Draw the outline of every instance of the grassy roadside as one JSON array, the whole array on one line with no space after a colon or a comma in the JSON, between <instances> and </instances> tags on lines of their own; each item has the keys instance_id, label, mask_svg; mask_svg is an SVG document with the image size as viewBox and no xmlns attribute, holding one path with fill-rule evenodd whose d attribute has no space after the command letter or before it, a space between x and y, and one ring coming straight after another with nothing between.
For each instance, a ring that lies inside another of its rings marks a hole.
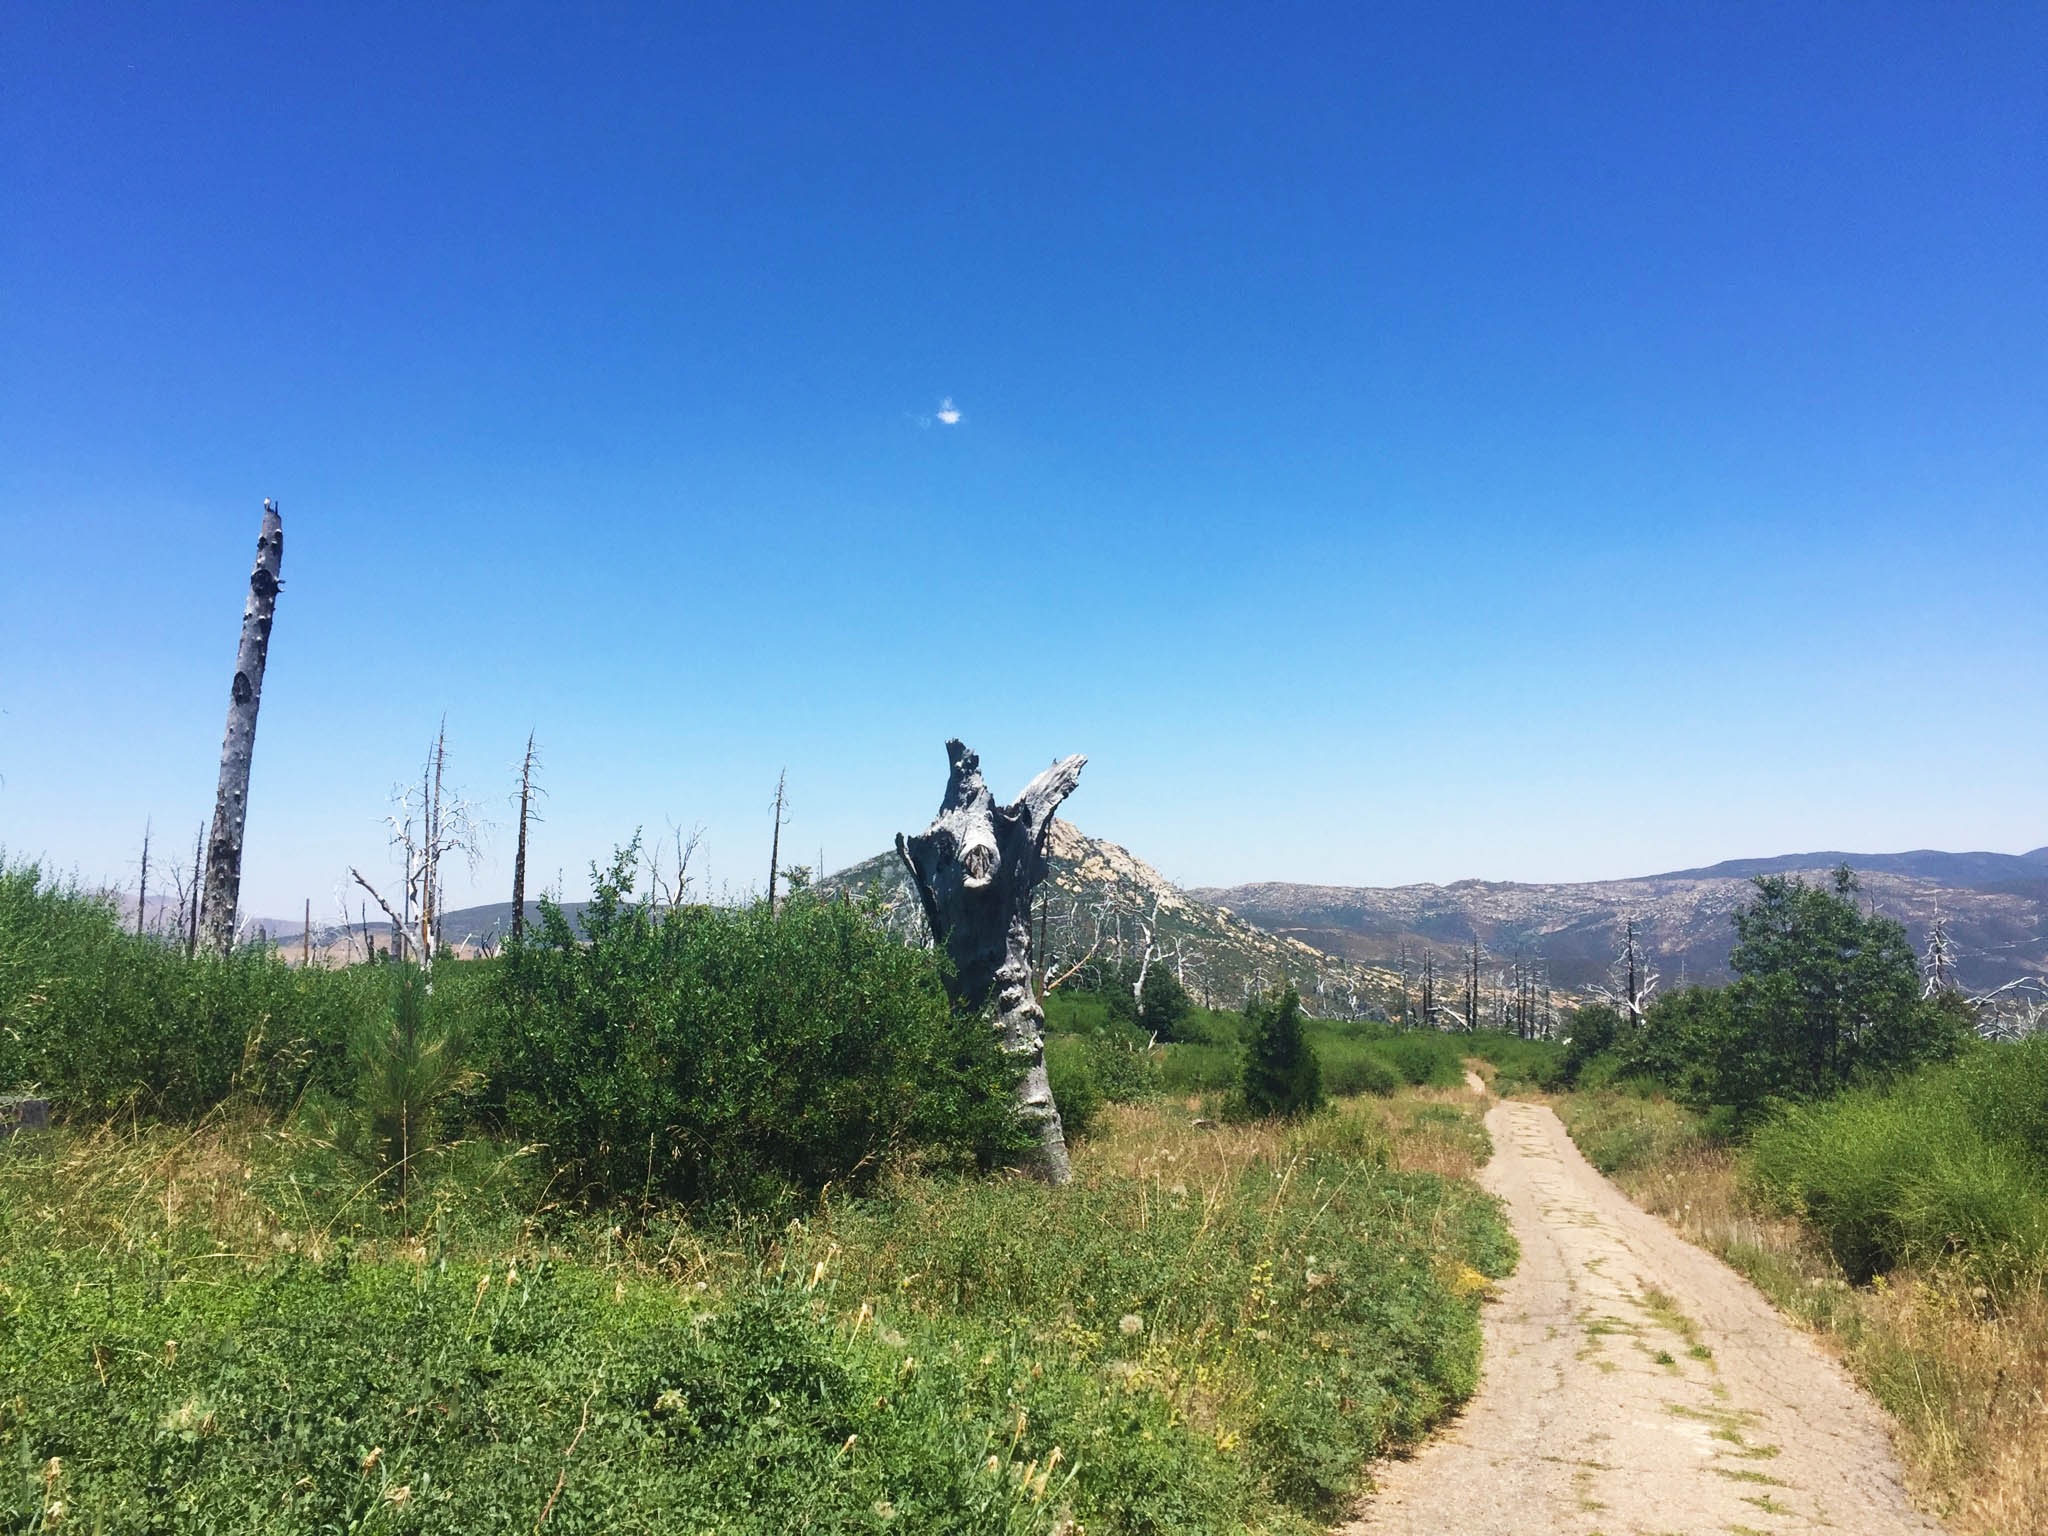
<instances>
[{"instance_id":1,"label":"grassy roadside","mask_svg":"<svg viewBox=\"0 0 2048 1536\"><path fill-rule=\"evenodd\" d=\"M728 1531L1307 1531L1338 1513L1365 1460L1422 1433L1476 1383L1479 1294L1513 1263L1513 1245L1492 1203L1462 1178L1485 1154L1484 1133L1452 1094L1351 1101L1299 1125L1201 1127L1179 1102L1109 1106L1077 1154L1073 1187L894 1171L871 1196L826 1199L788 1223L656 1221L635 1232L555 1207L537 1153L483 1142L457 1148L404 1214L379 1206L328 1148L249 1110L218 1112L195 1129L75 1129L20 1136L0 1147L0 1518L6 1529Z\"/></svg>"},{"instance_id":2,"label":"grassy roadside","mask_svg":"<svg viewBox=\"0 0 2048 1536\"><path fill-rule=\"evenodd\" d=\"M1818 1234L1798 1217L1775 1212L1759 1199L1737 1153L1707 1136L1700 1117L1667 1101L1598 1090L1550 1099L1582 1151L1632 1198L1749 1277L1776 1306L1836 1348L1852 1372L1893 1415L1903 1459L1918 1495L1957 1530L1975 1536L2025 1536L2048 1529L2048 1299L2038 1278L2002 1287L1996 1298L1962 1263L1927 1262L1897 1269L1865 1286L1852 1286Z\"/></svg>"}]
</instances>

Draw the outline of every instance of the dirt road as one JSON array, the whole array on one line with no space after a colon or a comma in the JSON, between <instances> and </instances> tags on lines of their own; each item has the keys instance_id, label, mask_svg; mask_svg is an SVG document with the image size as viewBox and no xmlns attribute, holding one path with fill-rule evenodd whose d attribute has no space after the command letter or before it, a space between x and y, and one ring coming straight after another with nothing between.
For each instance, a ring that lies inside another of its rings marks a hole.
<instances>
[{"instance_id":1,"label":"dirt road","mask_svg":"<svg viewBox=\"0 0 2048 1536\"><path fill-rule=\"evenodd\" d=\"M1377 1467L1378 1490L1348 1533L1420 1536L1600 1536L1831 1531L1843 1536L1939 1532L1908 1505L1880 1410L1738 1275L1632 1204L1583 1160L1548 1107L1502 1100L1486 1116L1496 1151L1481 1180L1507 1203L1522 1260L1488 1310L1483 1384L1464 1415L1411 1460Z\"/></svg>"}]
</instances>

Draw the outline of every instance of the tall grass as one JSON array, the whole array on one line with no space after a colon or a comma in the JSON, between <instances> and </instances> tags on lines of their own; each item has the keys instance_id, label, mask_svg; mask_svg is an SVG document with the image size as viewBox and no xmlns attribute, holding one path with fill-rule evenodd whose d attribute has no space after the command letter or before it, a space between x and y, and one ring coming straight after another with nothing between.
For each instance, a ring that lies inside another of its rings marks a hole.
<instances>
[{"instance_id":1,"label":"tall grass","mask_svg":"<svg viewBox=\"0 0 2048 1536\"><path fill-rule=\"evenodd\" d=\"M1671 1164L1719 1146L1700 1115L1659 1096L1640 1095L1609 1089L1577 1092L1559 1105L1567 1129L1583 1154L1602 1174L1626 1174Z\"/></svg>"},{"instance_id":2,"label":"tall grass","mask_svg":"<svg viewBox=\"0 0 2048 1536\"><path fill-rule=\"evenodd\" d=\"M1493 1204L1466 1185L1401 1169L1403 1156L1451 1157L1468 1130L1394 1103L1337 1110L1293 1127L1194 1128L1183 1110L1121 1105L1077 1151L1073 1186L893 1173L868 1198L830 1198L793 1221L654 1219L632 1232L551 1205L543 1158L473 1145L510 1169L494 1187L479 1163L450 1164L414 1198L439 1212L408 1235L334 1179L319 1147L246 1118L216 1117L196 1130L57 1130L0 1148L0 1264L8 1285L9 1348L0 1355L0 1462L23 1472L0 1485L0 1525L33 1530L57 1512L78 1529L443 1531L874 1530L965 1532L1307 1530L1337 1510L1366 1458L1419 1434L1469 1391L1477 1375L1477 1298L1513 1255Z\"/></svg>"},{"instance_id":3,"label":"tall grass","mask_svg":"<svg viewBox=\"0 0 2048 1536\"><path fill-rule=\"evenodd\" d=\"M312 1086L344 1093L351 1077L350 1047L360 1024L383 1007L383 979L377 974L290 968L268 949L244 948L223 959L187 957L180 945L126 931L111 907L28 864L10 863L0 854L0 1090L35 1088L49 1096L59 1116L93 1117L120 1110L176 1117L199 1116L235 1093L280 1108Z\"/></svg>"},{"instance_id":4,"label":"tall grass","mask_svg":"<svg viewBox=\"0 0 2048 1536\"><path fill-rule=\"evenodd\" d=\"M1746 1174L1762 1201L1809 1221L1852 1280L1860 1282L1904 1264L1956 1262L1997 1288L2033 1284L2048 1266L2048 1167L2033 1140L2047 1111L2029 1099L2040 1087L2048 1040L2021 1046L1988 1046L1962 1067L1931 1069L1888 1087L1859 1089L1819 1103L1788 1108L1756 1133L1746 1163Z\"/></svg>"}]
</instances>

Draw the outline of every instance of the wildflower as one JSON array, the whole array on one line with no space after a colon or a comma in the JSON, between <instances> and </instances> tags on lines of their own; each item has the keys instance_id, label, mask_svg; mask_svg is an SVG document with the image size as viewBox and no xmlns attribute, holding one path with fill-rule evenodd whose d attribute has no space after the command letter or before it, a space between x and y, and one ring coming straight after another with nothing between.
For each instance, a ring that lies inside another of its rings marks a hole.
<instances>
[{"instance_id":1,"label":"wildflower","mask_svg":"<svg viewBox=\"0 0 2048 1536\"><path fill-rule=\"evenodd\" d=\"M1126 1336L1133 1336L1141 1332L1144 1326L1142 1318L1138 1314L1132 1313L1127 1313L1120 1318L1118 1326L1120 1333Z\"/></svg>"}]
</instances>

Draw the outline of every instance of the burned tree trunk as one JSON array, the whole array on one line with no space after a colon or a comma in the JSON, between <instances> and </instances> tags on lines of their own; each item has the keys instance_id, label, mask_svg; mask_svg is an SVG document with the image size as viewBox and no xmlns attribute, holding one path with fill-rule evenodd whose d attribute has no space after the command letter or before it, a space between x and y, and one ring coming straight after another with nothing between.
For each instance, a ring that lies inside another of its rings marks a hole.
<instances>
[{"instance_id":1,"label":"burned tree trunk","mask_svg":"<svg viewBox=\"0 0 2048 1536\"><path fill-rule=\"evenodd\" d=\"M519 819L514 872L510 934L514 942L521 938L524 928L525 882L534 758L534 735L531 730L522 762L519 797Z\"/></svg>"},{"instance_id":2,"label":"burned tree trunk","mask_svg":"<svg viewBox=\"0 0 2048 1536\"><path fill-rule=\"evenodd\" d=\"M779 834L784 821L786 782L786 767L779 773L778 784L773 803L774 825L771 846L770 877L768 885L768 908L771 916L775 914L777 897L777 877L779 865Z\"/></svg>"},{"instance_id":3,"label":"burned tree trunk","mask_svg":"<svg viewBox=\"0 0 2048 1536\"><path fill-rule=\"evenodd\" d=\"M1032 988L1031 959L1031 896L1046 872L1044 846L1056 809L1076 785L1086 758L1076 755L1057 763L1034 779L1013 805L998 806L982 780L977 755L954 739L947 744L952 769L939 813L927 831L913 838L898 834L896 847L909 870L934 936L952 961L951 994L957 1005L976 1010L995 998L995 1025L1004 1048L1026 1068L1019 1090L1020 1112L1040 1138L1042 1175L1056 1185L1069 1179L1069 1166L1061 1120L1048 1083L1043 1048L1043 1012Z\"/></svg>"},{"instance_id":4,"label":"burned tree trunk","mask_svg":"<svg viewBox=\"0 0 2048 1536\"><path fill-rule=\"evenodd\" d=\"M281 570L282 548L281 518L274 502L266 500L242 627L220 767L216 806L207 848L199 927L205 947L224 956L232 947L235 934L247 796L256 723Z\"/></svg>"}]
</instances>

